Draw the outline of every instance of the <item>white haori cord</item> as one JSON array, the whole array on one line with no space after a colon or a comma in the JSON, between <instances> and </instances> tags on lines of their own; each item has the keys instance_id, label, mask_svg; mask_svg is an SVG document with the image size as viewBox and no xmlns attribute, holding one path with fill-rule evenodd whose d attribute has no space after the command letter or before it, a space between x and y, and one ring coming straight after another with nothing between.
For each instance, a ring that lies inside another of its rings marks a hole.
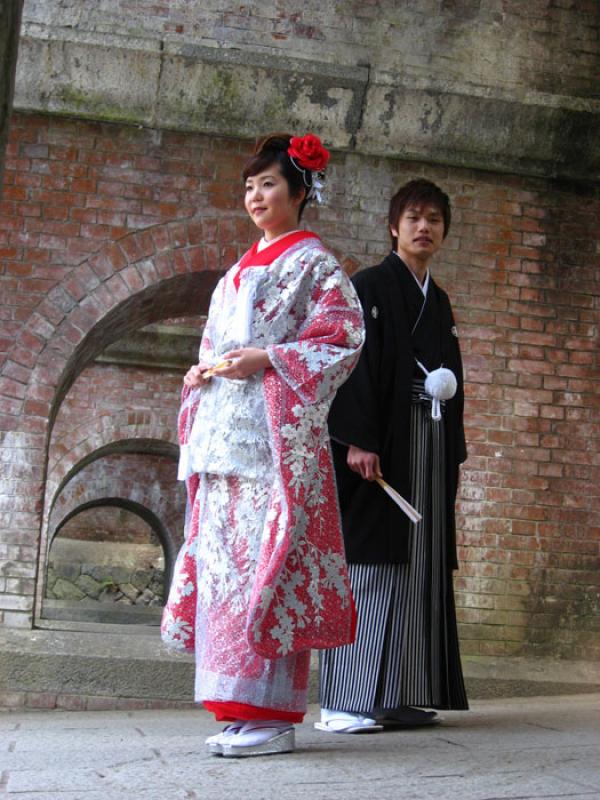
<instances>
[{"instance_id":1,"label":"white haori cord","mask_svg":"<svg viewBox=\"0 0 600 800\"><path fill-rule=\"evenodd\" d=\"M457 381L453 372L449 369L441 367L430 372L426 369L422 363L416 359L417 364L426 376L425 383L425 390L432 398L432 418L437 421L441 419L441 401L449 400L456 394L457 388Z\"/></svg>"},{"instance_id":2,"label":"white haori cord","mask_svg":"<svg viewBox=\"0 0 600 800\"><path fill-rule=\"evenodd\" d=\"M437 421L441 419L441 401L450 399L455 395L457 388L457 381L453 372L447 368L441 367L430 372L426 369L422 363L416 359L418 365L425 375L425 390L432 399L432 418ZM377 483L409 518L415 524L421 521L422 515L403 497L381 477L376 477Z\"/></svg>"}]
</instances>

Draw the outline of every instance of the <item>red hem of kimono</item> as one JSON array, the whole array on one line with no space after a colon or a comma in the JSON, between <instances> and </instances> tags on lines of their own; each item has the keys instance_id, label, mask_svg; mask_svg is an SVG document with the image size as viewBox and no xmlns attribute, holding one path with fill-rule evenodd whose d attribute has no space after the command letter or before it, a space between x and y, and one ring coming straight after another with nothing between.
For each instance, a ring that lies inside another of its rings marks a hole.
<instances>
[{"instance_id":1,"label":"red hem of kimono","mask_svg":"<svg viewBox=\"0 0 600 800\"><path fill-rule=\"evenodd\" d=\"M306 712L288 712L240 703L233 702L203 701L204 708L214 714L216 721L220 721L233 722L239 720L280 720L292 723L302 723Z\"/></svg>"}]
</instances>

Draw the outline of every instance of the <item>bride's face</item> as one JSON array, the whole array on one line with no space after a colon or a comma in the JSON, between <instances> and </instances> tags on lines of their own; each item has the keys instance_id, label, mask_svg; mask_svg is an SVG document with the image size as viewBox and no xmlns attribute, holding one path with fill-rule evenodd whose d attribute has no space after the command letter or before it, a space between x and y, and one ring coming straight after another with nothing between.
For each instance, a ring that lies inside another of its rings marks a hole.
<instances>
[{"instance_id":1,"label":"bride's face","mask_svg":"<svg viewBox=\"0 0 600 800\"><path fill-rule=\"evenodd\" d=\"M302 194L295 197L290 196L289 184L281 172L279 165L275 162L256 175L250 176L245 180L245 206L248 213L257 227L263 230L266 240L271 239L297 227L298 223L299 207L302 201Z\"/></svg>"}]
</instances>

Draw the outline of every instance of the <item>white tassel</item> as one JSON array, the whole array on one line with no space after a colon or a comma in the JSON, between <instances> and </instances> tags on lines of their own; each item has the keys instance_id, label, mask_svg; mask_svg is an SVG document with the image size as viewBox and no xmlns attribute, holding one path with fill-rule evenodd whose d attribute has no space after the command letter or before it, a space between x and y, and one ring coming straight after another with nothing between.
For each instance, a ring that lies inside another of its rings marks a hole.
<instances>
[{"instance_id":1,"label":"white tassel","mask_svg":"<svg viewBox=\"0 0 600 800\"><path fill-rule=\"evenodd\" d=\"M307 199L315 199L316 203L319 205L323 204L323 196L322 191L324 188L324 184L322 180L318 177L318 173L314 172L312 174L312 185L307 195Z\"/></svg>"},{"instance_id":2,"label":"white tassel","mask_svg":"<svg viewBox=\"0 0 600 800\"><path fill-rule=\"evenodd\" d=\"M436 420L441 419L441 401L449 400L456 394L457 388L457 381L453 372L447 368L441 367L430 372L417 360L417 363L426 376L425 385L425 390L432 398L432 418Z\"/></svg>"}]
</instances>

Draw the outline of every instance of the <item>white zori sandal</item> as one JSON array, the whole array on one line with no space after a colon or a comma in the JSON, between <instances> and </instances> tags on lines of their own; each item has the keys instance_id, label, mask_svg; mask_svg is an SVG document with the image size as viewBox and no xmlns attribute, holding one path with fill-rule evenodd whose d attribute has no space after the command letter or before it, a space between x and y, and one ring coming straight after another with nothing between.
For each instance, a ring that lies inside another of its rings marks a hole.
<instances>
[{"instance_id":1,"label":"white zori sandal","mask_svg":"<svg viewBox=\"0 0 600 800\"><path fill-rule=\"evenodd\" d=\"M294 728L290 723L279 720L253 720L244 722L230 735L227 728L219 743L221 755L225 758L237 758L293 752L295 745L295 737Z\"/></svg>"},{"instance_id":2,"label":"white zori sandal","mask_svg":"<svg viewBox=\"0 0 600 800\"><path fill-rule=\"evenodd\" d=\"M221 755L223 751L223 745L234 736L236 735L244 724L244 721L237 721L229 724L219 733L206 738L205 743L208 749L212 754Z\"/></svg>"},{"instance_id":3,"label":"white zori sandal","mask_svg":"<svg viewBox=\"0 0 600 800\"><path fill-rule=\"evenodd\" d=\"M378 723L374 718L367 717L358 713L340 711L325 709L321 709L321 721L314 724L315 729L327 732L341 734L355 734L379 732L383 730L383 725Z\"/></svg>"}]
</instances>

